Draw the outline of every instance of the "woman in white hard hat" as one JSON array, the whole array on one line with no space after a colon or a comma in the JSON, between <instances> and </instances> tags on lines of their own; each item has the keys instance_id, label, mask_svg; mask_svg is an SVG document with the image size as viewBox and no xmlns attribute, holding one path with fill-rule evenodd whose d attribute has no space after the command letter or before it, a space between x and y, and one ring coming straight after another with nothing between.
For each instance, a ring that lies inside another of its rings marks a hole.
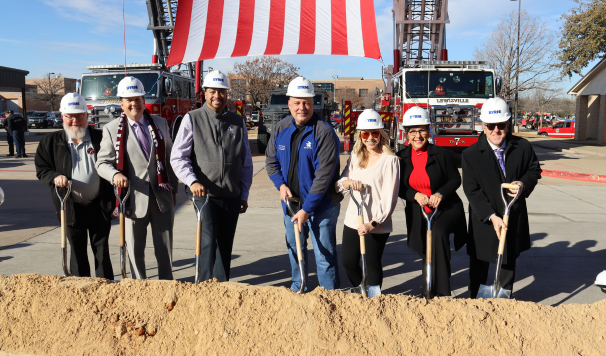
<instances>
[{"instance_id":1,"label":"woman in white hard hat","mask_svg":"<svg viewBox=\"0 0 606 356\"><path fill-rule=\"evenodd\" d=\"M432 223L433 240L434 292L436 296L451 296L450 279L451 274L450 263L450 234L455 233L455 250L459 249L465 244L467 233L466 222L463 204L456 191L461 184L461 177L453 158L448 151L440 147L429 143L430 118L425 109L415 106L406 111L403 118L403 125L409 145L396 154L402 159L399 196L406 201L405 213L406 217L408 246L419 254L422 259L423 269L423 281L425 281L426 241L427 222L421 210L423 208L428 217L438 209Z\"/></svg>"},{"instance_id":2,"label":"woman in white hard hat","mask_svg":"<svg viewBox=\"0 0 606 356\"><path fill-rule=\"evenodd\" d=\"M364 203L364 225L359 226L358 219L358 210L356 205L351 199L345 217L342 246L342 255L343 263L350 281L355 286L359 286L362 281L362 269L359 264L360 258L360 236L365 235L366 256L368 276L368 297L380 295L383 278L383 273L381 261L384 248L392 229L391 215L396 207L398 194L400 165L399 160L388 146L389 139L383 128L382 120L379 114L371 109L367 109L359 116L357 125L358 137L346 167L336 185L337 191L345 195L349 193L349 188L358 191L363 190L363 184L367 185L368 197ZM354 193L359 202L361 197L358 193ZM360 291L360 287L356 287L356 291Z\"/></svg>"}]
</instances>

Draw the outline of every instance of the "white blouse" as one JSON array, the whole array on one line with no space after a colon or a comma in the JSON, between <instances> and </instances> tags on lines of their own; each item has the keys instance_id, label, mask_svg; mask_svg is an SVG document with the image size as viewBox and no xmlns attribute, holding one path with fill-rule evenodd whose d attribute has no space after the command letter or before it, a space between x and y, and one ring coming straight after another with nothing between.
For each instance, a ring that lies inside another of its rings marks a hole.
<instances>
[{"instance_id":1,"label":"white blouse","mask_svg":"<svg viewBox=\"0 0 606 356\"><path fill-rule=\"evenodd\" d=\"M336 184L336 191L344 195L349 194L349 190L344 188L343 183L346 180L358 180L367 185L368 196L364 204L363 215L364 213L364 222L367 223L374 219L379 225L371 232L379 234L388 233L393 232L391 216L397 204L400 181L400 159L396 156L383 153L371 168L360 168L357 163L357 156L354 154L351 155L345 168ZM358 210L356 205L351 198L347 209L344 224L353 229L358 229ZM354 191L355 198L359 203L361 200L360 192Z\"/></svg>"}]
</instances>

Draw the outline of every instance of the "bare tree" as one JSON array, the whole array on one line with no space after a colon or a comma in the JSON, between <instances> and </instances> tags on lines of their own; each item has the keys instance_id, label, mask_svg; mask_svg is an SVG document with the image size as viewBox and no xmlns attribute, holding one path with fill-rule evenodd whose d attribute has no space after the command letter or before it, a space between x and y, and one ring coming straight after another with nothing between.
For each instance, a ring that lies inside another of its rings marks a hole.
<instances>
[{"instance_id":1,"label":"bare tree","mask_svg":"<svg viewBox=\"0 0 606 356\"><path fill-rule=\"evenodd\" d=\"M519 68L517 64L517 37L518 15L515 11L503 16L497 27L490 35L480 48L476 47L474 53L475 59L486 61L487 65L494 69L497 76L502 78L503 82L500 96L509 100L517 91L522 92L534 89L539 89L560 80L558 73L553 67L555 60L553 49L556 38L554 33L549 27L547 21L539 17L535 17L523 10L520 16L520 49ZM516 78L519 74L519 83L516 88Z\"/></svg>"},{"instance_id":2,"label":"bare tree","mask_svg":"<svg viewBox=\"0 0 606 356\"><path fill-rule=\"evenodd\" d=\"M558 63L556 64L562 71L566 75L571 77L573 73L581 74L581 70L589 64L593 60L606 57L606 2L602 0L591 0L587 1L579 0L572 0L579 4L580 7L572 9L570 13L563 14L561 18L565 21L562 31L562 36L559 42Z\"/></svg>"},{"instance_id":3,"label":"bare tree","mask_svg":"<svg viewBox=\"0 0 606 356\"><path fill-rule=\"evenodd\" d=\"M277 57L269 56L260 57L249 59L244 63L236 63L232 71L228 73L231 85L232 98L247 97L254 103L260 102L265 104L268 100L270 91L276 88L277 84L285 86L293 79L297 77L299 68Z\"/></svg>"},{"instance_id":4,"label":"bare tree","mask_svg":"<svg viewBox=\"0 0 606 356\"><path fill-rule=\"evenodd\" d=\"M63 95L64 89L64 81L61 77L61 73L57 74L55 78L51 78L51 73L46 73L43 78L35 81L34 83L37 87L37 91L36 100L39 101L48 103L51 107L51 111L56 111L55 108L58 108L61 99Z\"/></svg>"}]
</instances>

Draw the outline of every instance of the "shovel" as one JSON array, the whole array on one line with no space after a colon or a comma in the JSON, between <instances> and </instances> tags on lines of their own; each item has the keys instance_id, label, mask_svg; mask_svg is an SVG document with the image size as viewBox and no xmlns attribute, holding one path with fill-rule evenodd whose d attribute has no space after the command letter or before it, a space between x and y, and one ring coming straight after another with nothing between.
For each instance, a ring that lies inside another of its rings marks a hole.
<instances>
[{"instance_id":1,"label":"shovel","mask_svg":"<svg viewBox=\"0 0 606 356\"><path fill-rule=\"evenodd\" d=\"M126 191L124 198L120 198L119 189L118 187L114 186L114 192L117 199L119 203L118 210L119 214L120 230L120 261L122 277L127 279L126 268L126 261L127 255L126 255L125 232L125 204L130 194L130 183Z\"/></svg>"},{"instance_id":2,"label":"shovel","mask_svg":"<svg viewBox=\"0 0 606 356\"><path fill-rule=\"evenodd\" d=\"M71 191L72 182L70 179L68 182L67 191L64 197L59 194L57 186L55 186L56 193L60 201L61 230L61 240L62 260L63 276L67 277L71 276L67 264L67 244L66 223L65 202L69 196Z\"/></svg>"},{"instance_id":3,"label":"shovel","mask_svg":"<svg viewBox=\"0 0 606 356\"><path fill-rule=\"evenodd\" d=\"M305 289L306 284L305 277L306 276L300 236L300 232L298 228L298 224L294 224L294 228L296 244L298 264L299 268L301 283L297 294L303 294ZM293 217L296 213L301 207L299 200L295 198L286 196L286 205L289 212ZM298 204L293 208L293 204Z\"/></svg>"},{"instance_id":4,"label":"shovel","mask_svg":"<svg viewBox=\"0 0 606 356\"><path fill-rule=\"evenodd\" d=\"M438 208L436 206L433 213L430 218L426 213L423 206L421 206L422 213L427 221L426 248L426 263L425 268L426 276L425 280L424 293L427 300L433 299L433 278L432 257L433 249L432 228L433 220L437 212Z\"/></svg>"},{"instance_id":5,"label":"shovel","mask_svg":"<svg viewBox=\"0 0 606 356\"><path fill-rule=\"evenodd\" d=\"M499 298L510 299L511 295L511 290L503 289L500 284L500 275L503 256L506 238L507 230L502 229L501 233L501 237L499 242L497 262L494 282L492 286L481 285L477 296L478 299ZM513 184L502 183L501 188L501 192L502 198L506 207L503 217L504 226L508 226L509 215L511 207L518 198L521 191L520 186ZM503 189L518 189L514 198L508 203L505 194L503 193Z\"/></svg>"},{"instance_id":6,"label":"shovel","mask_svg":"<svg viewBox=\"0 0 606 356\"><path fill-rule=\"evenodd\" d=\"M196 244L195 267L195 278L194 283L197 284L200 282L201 266L200 259L202 239L202 214L203 210L207 204L209 199L208 196L202 205L198 206L195 199L196 197L192 195L191 199L193 203L196 213L197 220L196 239Z\"/></svg>"},{"instance_id":7,"label":"shovel","mask_svg":"<svg viewBox=\"0 0 606 356\"><path fill-rule=\"evenodd\" d=\"M367 273L366 260L365 239L365 235L360 235L360 251L361 255L362 275L362 282L360 286L361 292L362 295L367 296L368 290ZM355 198L353 194L353 190L350 185L349 189L351 198L354 202L358 208L358 216L359 226L365 225L364 224L363 209L365 200L366 200L368 193L367 185L363 183L364 195L360 191L361 197L361 202L359 203Z\"/></svg>"}]
</instances>

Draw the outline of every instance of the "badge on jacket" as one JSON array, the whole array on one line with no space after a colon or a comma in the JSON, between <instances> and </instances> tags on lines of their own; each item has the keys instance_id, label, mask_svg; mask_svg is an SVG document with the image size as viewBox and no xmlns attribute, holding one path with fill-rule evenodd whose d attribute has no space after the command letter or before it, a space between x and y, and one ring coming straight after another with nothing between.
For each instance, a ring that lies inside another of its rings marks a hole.
<instances>
[{"instance_id":1,"label":"badge on jacket","mask_svg":"<svg viewBox=\"0 0 606 356\"><path fill-rule=\"evenodd\" d=\"M91 146L90 148L88 148L87 152L89 153L87 154L94 155L95 153L95 152L93 148Z\"/></svg>"}]
</instances>

